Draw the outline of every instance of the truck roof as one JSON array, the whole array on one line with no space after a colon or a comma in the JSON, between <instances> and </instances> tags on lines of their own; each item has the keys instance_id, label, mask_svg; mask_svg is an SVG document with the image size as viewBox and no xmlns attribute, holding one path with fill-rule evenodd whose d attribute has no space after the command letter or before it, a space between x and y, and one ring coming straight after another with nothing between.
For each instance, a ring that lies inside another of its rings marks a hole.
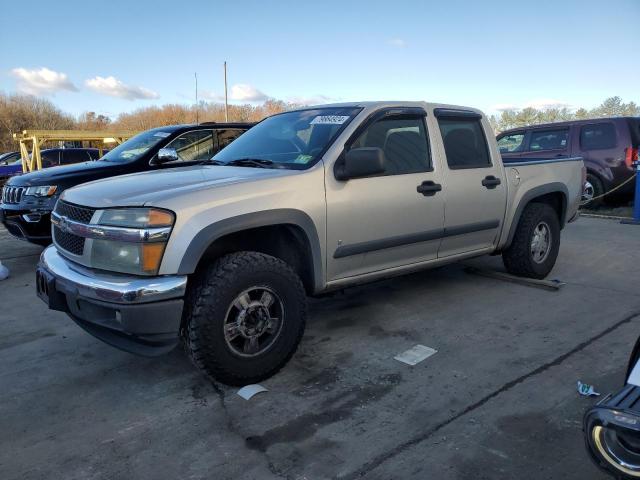
<instances>
[{"instance_id":1,"label":"truck roof","mask_svg":"<svg viewBox=\"0 0 640 480\"><path fill-rule=\"evenodd\" d=\"M480 114L484 113L480 110L473 107L433 102L417 101L390 101L371 101L345 102L307 106L295 109L296 110L305 110L317 108L350 107L370 108L393 107L395 106L432 108L443 108L472 111Z\"/></svg>"}]
</instances>

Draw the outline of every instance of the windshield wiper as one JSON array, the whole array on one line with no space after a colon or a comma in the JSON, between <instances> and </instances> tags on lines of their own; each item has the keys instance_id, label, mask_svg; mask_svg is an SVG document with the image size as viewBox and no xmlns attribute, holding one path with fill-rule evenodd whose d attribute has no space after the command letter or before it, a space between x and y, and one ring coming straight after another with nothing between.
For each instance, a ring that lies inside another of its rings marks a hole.
<instances>
[{"instance_id":1,"label":"windshield wiper","mask_svg":"<svg viewBox=\"0 0 640 480\"><path fill-rule=\"evenodd\" d=\"M218 160L214 160L213 158L209 159L208 159L200 161L199 164L203 164L218 165L226 165L226 163Z\"/></svg>"},{"instance_id":2,"label":"windshield wiper","mask_svg":"<svg viewBox=\"0 0 640 480\"><path fill-rule=\"evenodd\" d=\"M242 166L264 168L271 168L274 166L274 162L270 160L265 159L251 158L240 158L224 163L224 165L231 166Z\"/></svg>"}]
</instances>

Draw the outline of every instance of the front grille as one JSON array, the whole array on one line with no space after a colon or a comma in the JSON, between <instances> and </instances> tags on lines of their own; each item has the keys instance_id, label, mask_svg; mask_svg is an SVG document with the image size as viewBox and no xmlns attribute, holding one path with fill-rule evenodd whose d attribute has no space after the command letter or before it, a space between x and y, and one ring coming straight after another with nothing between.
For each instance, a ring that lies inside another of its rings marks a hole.
<instances>
[{"instance_id":1,"label":"front grille","mask_svg":"<svg viewBox=\"0 0 640 480\"><path fill-rule=\"evenodd\" d=\"M2 193L2 202L6 204L19 204L26 190L26 187L22 187L4 186Z\"/></svg>"},{"instance_id":2,"label":"front grille","mask_svg":"<svg viewBox=\"0 0 640 480\"><path fill-rule=\"evenodd\" d=\"M60 216L68 217L68 219L82 223L89 224L96 210L91 208L86 207L82 207L75 205L62 201L58 201L55 208L55 212Z\"/></svg>"},{"instance_id":3,"label":"front grille","mask_svg":"<svg viewBox=\"0 0 640 480\"><path fill-rule=\"evenodd\" d=\"M82 256L84 248L85 238L66 232L62 230L56 226L53 227L54 239L55 245L75 255Z\"/></svg>"}]
</instances>

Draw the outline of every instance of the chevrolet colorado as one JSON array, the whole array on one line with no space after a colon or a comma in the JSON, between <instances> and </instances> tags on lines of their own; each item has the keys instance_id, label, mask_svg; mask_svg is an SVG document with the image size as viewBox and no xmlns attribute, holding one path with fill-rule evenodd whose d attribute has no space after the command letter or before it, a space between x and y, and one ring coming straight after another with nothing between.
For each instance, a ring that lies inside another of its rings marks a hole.
<instances>
[{"instance_id":1,"label":"chevrolet colorado","mask_svg":"<svg viewBox=\"0 0 640 480\"><path fill-rule=\"evenodd\" d=\"M294 354L305 328L306 296L486 254L501 254L508 272L541 279L551 271L558 254L561 228L576 217L585 174L581 158L531 159L503 164L489 122L481 112L472 108L417 102L368 102L320 106L276 114L259 123L204 164L167 171L160 170L88 183L63 192L52 215L53 244L42 253L37 273L37 292L51 309L63 311L88 332L110 344L135 353L153 355L169 351L182 340L195 365L210 376L228 384L248 384L275 374Z\"/></svg>"}]
</instances>

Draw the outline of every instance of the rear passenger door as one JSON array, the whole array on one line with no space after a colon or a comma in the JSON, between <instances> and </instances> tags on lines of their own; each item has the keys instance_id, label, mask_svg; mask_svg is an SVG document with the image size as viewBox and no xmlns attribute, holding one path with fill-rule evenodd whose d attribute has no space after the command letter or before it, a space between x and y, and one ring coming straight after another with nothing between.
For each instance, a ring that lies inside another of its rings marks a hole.
<instances>
[{"instance_id":1,"label":"rear passenger door","mask_svg":"<svg viewBox=\"0 0 640 480\"><path fill-rule=\"evenodd\" d=\"M437 125L441 134L441 146L446 164L443 192L445 193L445 216L443 237L438 253L439 258L486 249L494 246L499 233L505 210L506 198L506 186L500 159L495 157L498 149L490 149L487 139L493 130L480 114L471 111L444 109L434 109Z\"/></svg>"},{"instance_id":2,"label":"rear passenger door","mask_svg":"<svg viewBox=\"0 0 640 480\"><path fill-rule=\"evenodd\" d=\"M598 173L606 182L611 182L612 178L608 168L624 162L624 152L618 145L617 130L613 122L607 121L602 121L581 125L579 128L577 145L580 145L575 154L582 156L585 165L588 170Z\"/></svg>"}]
</instances>

